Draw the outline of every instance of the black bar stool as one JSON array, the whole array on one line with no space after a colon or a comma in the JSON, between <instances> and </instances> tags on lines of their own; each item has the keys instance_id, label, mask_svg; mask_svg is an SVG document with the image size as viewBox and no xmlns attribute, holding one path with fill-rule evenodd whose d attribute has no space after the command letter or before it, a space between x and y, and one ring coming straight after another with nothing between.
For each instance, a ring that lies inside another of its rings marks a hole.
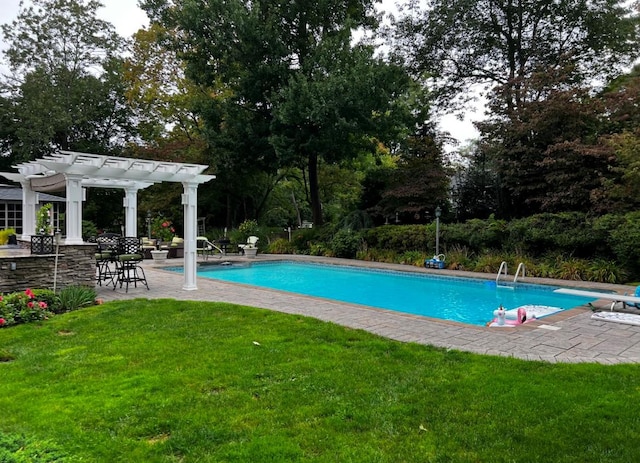
<instances>
[{"instance_id":1,"label":"black bar stool","mask_svg":"<svg viewBox=\"0 0 640 463\"><path fill-rule=\"evenodd\" d=\"M120 237L118 240L118 251L115 258L116 268L116 280L114 283L114 291L118 283L121 289L124 283L126 286L126 292L128 292L129 283L133 283L136 288L139 281L144 284L149 291L149 288L143 268L139 265L143 258L142 239L135 237Z\"/></svg>"},{"instance_id":2,"label":"black bar stool","mask_svg":"<svg viewBox=\"0 0 640 463\"><path fill-rule=\"evenodd\" d=\"M115 284L114 279L117 274L115 263L115 258L117 254L118 240L118 235L108 234L97 236L96 241L98 246L95 254L96 264L96 276L98 284L102 287L102 282L104 281L106 285L111 284Z\"/></svg>"}]
</instances>

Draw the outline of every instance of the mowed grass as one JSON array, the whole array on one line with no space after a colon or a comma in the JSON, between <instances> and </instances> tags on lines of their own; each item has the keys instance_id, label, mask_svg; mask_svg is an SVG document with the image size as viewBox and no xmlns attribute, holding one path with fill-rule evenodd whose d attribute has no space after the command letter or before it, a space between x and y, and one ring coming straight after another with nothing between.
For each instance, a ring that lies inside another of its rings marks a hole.
<instances>
[{"instance_id":1,"label":"mowed grass","mask_svg":"<svg viewBox=\"0 0 640 463\"><path fill-rule=\"evenodd\" d=\"M391 341L366 333L303 317L220 303L134 300L114 302L59 316L45 322L0 330L0 351L7 362L0 363L0 432L52 442L74 461L92 462L632 462L640 460L640 367L635 365L551 364L469 354Z\"/></svg>"}]
</instances>

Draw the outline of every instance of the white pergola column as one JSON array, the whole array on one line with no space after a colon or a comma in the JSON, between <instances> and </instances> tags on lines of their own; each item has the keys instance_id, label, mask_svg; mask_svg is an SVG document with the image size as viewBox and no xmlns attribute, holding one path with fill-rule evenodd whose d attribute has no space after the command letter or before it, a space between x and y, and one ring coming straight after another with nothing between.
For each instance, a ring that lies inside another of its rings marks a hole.
<instances>
[{"instance_id":1,"label":"white pergola column","mask_svg":"<svg viewBox=\"0 0 640 463\"><path fill-rule=\"evenodd\" d=\"M66 244L83 244L82 233L82 204L83 198L82 175L72 174L66 173L65 177L67 197L66 200L66 215L65 219L66 225Z\"/></svg>"},{"instance_id":2,"label":"white pergola column","mask_svg":"<svg viewBox=\"0 0 640 463\"><path fill-rule=\"evenodd\" d=\"M137 228L137 188L129 187L125 189L125 196L123 199L123 204L125 211L125 235L131 237L138 237Z\"/></svg>"},{"instance_id":3,"label":"white pergola column","mask_svg":"<svg viewBox=\"0 0 640 463\"><path fill-rule=\"evenodd\" d=\"M182 195L182 203L184 207L184 278L183 290L197 290L196 280L197 262L196 237L197 231L197 189L198 183L190 182L183 182L184 192Z\"/></svg>"},{"instance_id":4,"label":"white pergola column","mask_svg":"<svg viewBox=\"0 0 640 463\"><path fill-rule=\"evenodd\" d=\"M29 180L20 181L22 188L22 232L21 239L29 241L31 236L36 234L36 209L39 202L39 196L37 192L33 191Z\"/></svg>"}]
</instances>

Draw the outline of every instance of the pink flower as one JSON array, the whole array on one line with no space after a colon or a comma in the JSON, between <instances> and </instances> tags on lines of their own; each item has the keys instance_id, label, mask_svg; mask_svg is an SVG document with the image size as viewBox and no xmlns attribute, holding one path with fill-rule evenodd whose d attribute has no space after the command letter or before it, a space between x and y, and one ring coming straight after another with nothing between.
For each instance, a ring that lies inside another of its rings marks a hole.
<instances>
[{"instance_id":1,"label":"pink flower","mask_svg":"<svg viewBox=\"0 0 640 463\"><path fill-rule=\"evenodd\" d=\"M162 227L166 228L170 226L168 225L170 225L168 221L166 221L162 223Z\"/></svg>"},{"instance_id":2,"label":"pink flower","mask_svg":"<svg viewBox=\"0 0 640 463\"><path fill-rule=\"evenodd\" d=\"M43 301L40 301L39 303L39 307L42 309L46 309L47 307L47 303Z\"/></svg>"},{"instance_id":3,"label":"pink flower","mask_svg":"<svg viewBox=\"0 0 640 463\"><path fill-rule=\"evenodd\" d=\"M4 318L0 318L0 326L4 326L6 324L6 320Z\"/></svg>"},{"instance_id":4,"label":"pink flower","mask_svg":"<svg viewBox=\"0 0 640 463\"><path fill-rule=\"evenodd\" d=\"M35 298L35 294L33 293L31 289L28 288L25 290L25 294L31 299Z\"/></svg>"},{"instance_id":5,"label":"pink flower","mask_svg":"<svg viewBox=\"0 0 640 463\"><path fill-rule=\"evenodd\" d=\"M31 301L27 303L27 305L29 308L33 308L34 307L34 303Z\"/></svg>"}]
</instances>

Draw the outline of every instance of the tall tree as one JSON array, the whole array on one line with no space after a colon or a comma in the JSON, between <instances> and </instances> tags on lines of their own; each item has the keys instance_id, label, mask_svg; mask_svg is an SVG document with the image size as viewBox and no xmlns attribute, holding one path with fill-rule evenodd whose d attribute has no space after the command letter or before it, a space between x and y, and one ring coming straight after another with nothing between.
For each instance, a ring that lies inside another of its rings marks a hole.
<instances>
[{"instance_id":1,"label":"tall tree","mask_svg":"<svg viewBox=\"0 0 640 463\"><path fill-rule=\"evenodd\" d=\"M150 17L179 30L177 47L188 64L186 73L199 84L208 86L220 81L232 95L225 99L212 99L203 113L213 145L228 152L227 160L235 165L235 172L253 169L275 172L278 166L300 167L308 172L313 219L319 226L323 220L318 181L318 161L323 160L330 163L355 155L365 145L373 146L371 138L397 128L397 113L407 107L397 103L407 89L409 81L401 70L373 58L373 48L352 45L352 31L359 27L367 28L374 25L373 0L331 0L324 2L293 1L259 2L235 0L155 0L142 3Z\"/></svg>"},{"instance_id":2,"label":"tall tree","mask_svg":"<svg viewBox=\"0 0 640 463\"><path fill-rule=\"evenodd\" d=\"M438 206L446 206L449 201L449 172L445 166L442 142L438 139L435 129L432 125L424 125L416 133L409 137L406 149L399 152L399 161L396 169L389 171L385 186L381 193L381 199L377 208L387 218L397 214L404 223L411 222L422 223L433 211Z\"/></svg>"},{"instance_id":3,"label":"tall tree","mask_svg":"<svg viewBox=\"0 0 640 463\"><path fill-rule=\"evenodd\" d=\"M503 115L501 103L498 99L492 107L492 118L478 125L484 135L481 148L491 160L496 169L500 191L498 214L504 217L524 216L541 212L581 211L590 212L596 209L592 196L612 174L613 151L598 140L602 125L603 106L600 100L589 95L589 89L574 89L551 92L545 100L525 103L516 115Z\"/></svg>"},{"instance_id":4,"label":"tall tree","mask_svg":"<svg viewBox=\"0 0 640 463\"><path fill-rule=\"evenodd\" d=\"M122 45L122 41L111 24L97 18L96 11L104 5L96 0L31 0L31 6L25 7L24 1L20 2L21 9L17 18L11 23L0 26L5 39L9 46L6 52L14 78L19 79L29 73L38 69L51 73L57 72L61 69L66 70L70 79L82 76L90 70L100 70L109 57L114 56Z\"/></svg>"},{"instance_id":5,"label":"tall tree","mask_svg":"<svg viewBox=\"0 0 640 463\"><path fill-rule=\"evenodd\" d=\"M487 155L487 149L481 149L479 142L476 141L459 149L457 153L462 162L454 167L455 171L452 183L452 198L455 215L458 220L463 221L474 218L487 218L498 210L498 196L499 190L498 186L497 171L491 157Z\"/></svg>"},{"instance_id":6,"label":"tall tree","mask_svg":"<svg viewBox=\"0 0 640 463\"><path fill-rule=\"evenodd\" d=\"M96 18L96 11L102 4L92 0L34 0L30 7L22 7L16 20L1 26L3 35L9 46L6 52L11 73L4 83L7 98L12 102L12 119L16 121L13 132L4 136L14 161L28 160L60 148L109 152L121 147L130 128L122 81L121 62L116 54L123 43L110 24Z\"/></svg>"},{"instance_id":7,"label":"tall tree","mask_svg":"<svg viewBox=\"0 0 640 463\"><path fill-rule=\"evenodd\" d=\"M621 212L628 212L636 210L640 207L640 108L637 103L640 99L640 66L635 66L632 71L616 79L610 83L602 94L606 109L606 125L600 140L615 151L616 162L612 163L611 171L618 176L606 180L601 193L595 196L598 202L604 206L606 211Z\"/></svg>"},{"instance_id":8,"label":"tall tree","mask_svg":"<svg viewBox=\"0 0 640 463\"><path fill-rule=\"evenodd\" d=\"M130 55L125 58L125 80L128 86L126 96L135 113L140 138L144 144L153 145L164 139L182 139L195 142L201 139L201 121L195 110L198 100L206 95L206 89L197 86L185 76L184 63L179 59L174 51L162 45L166 37L172 33L156 23L145 29L141 29L134 34Z\"/></svg>"},{"instance_id":9,"label":"tall tree","mask_svg":"<svg viewBox=\"0 0 640 463\"><path fill-rule=\"evenodd\" d=\"M618 0L591 1L587 0L429 0L426 8L416 17L405 17L399 24L399 40L404 46L404 52L415 71L428 75L443 107L451 107L475 95L467 90L473 85L484 85L489 101L489 121L479 125L483 139L482 149L492 158L501 190L498 196L501 215L516 216L542 211L592 210L591 194L607 179L611 150L596 143L600 126L597 104L590 96L591 87L619 74L638 55L639 19L627 2Z\"/></svg>"},{"instance_id":10,"label":"tall tree","mask_svg":"<svg viewBox=\"0 0 640 463\"><path fill-rule=\"evenodd\" d=\"M474 84L487 85L489 89L499 86L501 99L507 110L515 115L517 109L528 102L545 98L548 92L557 88L532 88L528 85L531 77L539 73L566 74L564 85L572 85L599 80L603 82L609 77L617 74L638 56L638 15L633 13L628 2L620 0L429 0L417 16L406 15L398 24L398 43L416 72L425 73L432 79L435 92L443 103L450 103L455 96L462 96L463 101L473 94L467 90ZM550 79L554 86L559 82Z\"/></svg>"}]
</instances>

